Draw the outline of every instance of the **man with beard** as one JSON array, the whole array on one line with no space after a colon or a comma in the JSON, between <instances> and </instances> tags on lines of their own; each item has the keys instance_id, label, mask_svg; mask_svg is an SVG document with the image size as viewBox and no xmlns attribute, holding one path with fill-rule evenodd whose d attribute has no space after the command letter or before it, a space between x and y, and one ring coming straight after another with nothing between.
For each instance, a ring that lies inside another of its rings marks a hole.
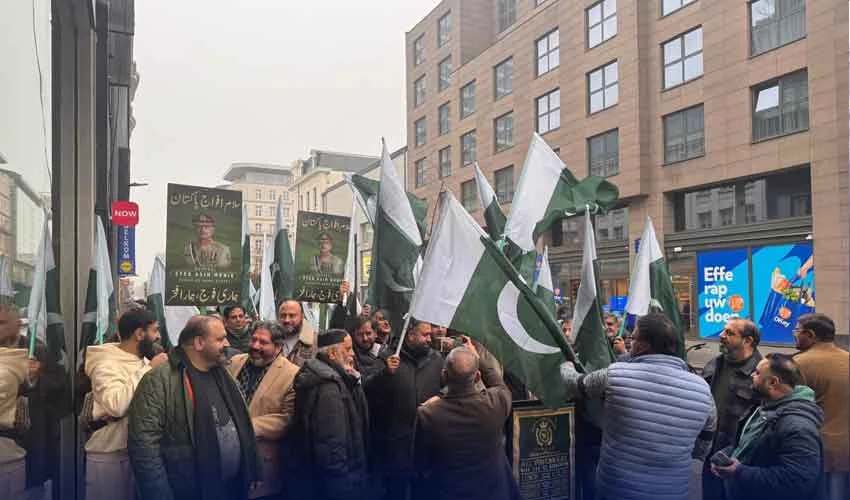
<instances>
[{"instance_id":1,"label":"man with beard","mask_svg":"<svg viewBox=\"0 0 850 500\"><path fill-rule=\"evenodd\" d=\"M373 327L373 323L370 319L361 317L350 319L347 330L353 339L355 359L355 367L364 379L364 385L367 385L371 379L381 373L386 367L386 363L379 355L383 345L376 342L377 335Z\"/></svg>"},{"instance_id":2,"label":"man with beard","mask_svg":"<svg viewBox=\"0 0 850 500\"><path fill-rule=\"evenodd\" d=\"M168 356L164 353L157 354L156 349L160 340L159 326L154 314L145 310L138 309L125 312L118 321L118 331L120 342L89 346L86 353L85 372L92 384L92 420L100 425L86 443L86 498L93 500L103 498L132 498L135 488L127 450L127 414L130 403L143 376L150 370L167 362Z\"/></svg>"},{"instance_id":3,"label":"man with beard","mask_svg":"<svg viewBox=\"0 0 850 500\"><path fill-rule=\"evenodd\" d=\"M283 355L290 361L300 367L306 360L311 359L315 356L315 333L312 327L304 322L303 309L299 302L292 300L286 300L280 304L278 312L278 320L283 333Z\"/></svg>"},{"instance_id":4,"label":"man with beard","mask_svg":"<svg viewBox=\"0 0 850 500\"><path fill-rule=\"evenodd\" d=\"M716 451L733 444L738 431L739 421L757 402L752 388L751 377L762 356L757 347L760 340L760 332L754 323L745 319L735 319L728 321L720 335L720 355L709 362L704 368L703 376L711 388L717 410L718 424L714 442L709 458ZM722 484L710 471L710 461L706 461L702 473L703 500L723 499Z\"/></svg>"},{"instance_id":5,"label":"man with beard","mask_svg":"<svg viewBox=\"0 0 850 500\"><path fill-rule=\"evenodd\" d=\"M280 494L283 487L280 474L281 460L281 440L288 429L295 411L295 395L293 383L299 368L281 355L283 346L283 333L279 326L270 322L260 322L254 324L251 330L250 353L233 356L228 369L237 382L246 400L257 442L257 447L261 460L261 485L251 492L251 499Z\"/></svg>"},{"instance_id":6,"label":"man with beard","mask_svg":"<svg viewBox=\"0 0 850 500\"><path fill-rule=\"evenodd\" d=\"M296 403L296 427L293 431L299 459L297 466L298 471L287 497L308 500L364 500L368 498L369 483L367 462L368 452L368 408L359 375L354 368L354 356L352 339L345 330L332 329L318 337L319 351L315 359L307 360L295 379Z\"/></svg>"},{"instance_id":7,"label":"man with beard","mask_svg":"<svg viewBox=\"0 0 850 500\"><path fill-rule=\"evenodd\" d=\"M167 362L150 371L142 380L130 405L129 418L128 449L141 500L243 500L248 497L249 487L258 477L257 451L252 423L238 386L223 366L226 362L225 350L228 345L223 323L211 317L194 316L180 333L178 343Z\"/></svg>"},{"instance_id":8,"label":"man with beard","mask_svg":"<svg viewBox=\"0 0 850 500\"><path fill-rule=\"evenodd\" d=\"M412 318L399 356L392 355L387 358L387 369L380 373L367 387L369 399L378 403L369 409L373 414L373 441L385 491L384 498L388 500L406 500L413 472L412 441L417 408L431 397L440 393L443 356L431 347L432 325Z\"/></svg>"},{"instance_id":9,"label":"man with beard","mask_svg":"<svg viewBox=\"0 0 850 500\"><path fill-rule=\"evenodd\" d=\"M380 344L387 345L389 344L392 330L389 320L389 313L383 309L376 309L372 315L373 327L377 335L376 342Z\"/></svg>"},{"instance_id":10,"label":"man with beard","mask_svg":"<svg viewBox=\"0 0 850 500\"><path fill-rule=\"evenodd\" d=\"M828 498L834 500L850 498L850 433L847 428L850 424L850 408L847 403L850 398L850 353L834 345L835 333L835 324L828 316L818 313L801 315L793 332L799 353L795 355L795 361L799 367L803 382L815 392L816 402L824 412L824 423L822 431L825 450L825 459L824 468L827 480Z\"/></svg>"},{"instance_id":11,"label":"man with beard","mask_svg":"<svg viewBox=\"0 0 850 500\"><path fill-rule=\"evenodd\" d=\"M723 480L726 500L779 500L822 499L824 494L823 467L823 444L821 440L820 428L823 422L823 411L816 405L814 390L800 383L801 377L798 368L790 356L771 352L759 362L752 376L752 385L762 403L747 418L734 448L730 447L723 451L725 456L712 458L711 472Z\"/></svg>"},{"instance_id":12,"label":"man with beard","mask_svg":"<svg viewBox=\"0 0 850 500\"><path fill-rule=\"evenodd\" d=\"M236 353L249 353L252 341L252 337L249 328L250 319L245 313L244 309L238 305L227 306L223 311L225 328L227 332L227 338L231 350Z\"/></svg>"}]
</instances>

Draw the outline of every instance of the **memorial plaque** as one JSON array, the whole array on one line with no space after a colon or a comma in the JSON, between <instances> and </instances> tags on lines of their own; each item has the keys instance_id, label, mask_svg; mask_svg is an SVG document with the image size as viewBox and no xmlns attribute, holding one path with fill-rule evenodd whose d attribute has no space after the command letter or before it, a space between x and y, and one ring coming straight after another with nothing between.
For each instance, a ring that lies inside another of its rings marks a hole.
<instances>
[{"instance_id":1,"label":"memorial plaque","mask_svg":"<svg viewBox=\"0 0 850 500\"><path fill-rule=\"evenodd\" d=\"M574 406L552 409L538 408L514 408L512 423L511 456L514 476L518 483L521 495L524 500L570 500L575 498L574 449Z\"/></svg>"}]
</instances>

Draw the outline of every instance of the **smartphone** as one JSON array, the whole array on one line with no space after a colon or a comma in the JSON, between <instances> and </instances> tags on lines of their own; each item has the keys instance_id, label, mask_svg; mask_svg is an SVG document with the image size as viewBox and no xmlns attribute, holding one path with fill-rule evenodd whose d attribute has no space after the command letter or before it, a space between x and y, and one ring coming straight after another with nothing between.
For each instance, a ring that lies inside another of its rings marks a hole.
<instances>
[{"instance_id":1,"label":"smartphone","mask_svg":"<svg viewBox=\"0 0 850 500\"><path fill-rule=\"evenodd\" d=\"M713 455L710 460L712 464L717 466L724 467L728 466L732 463L732 459L727 455L725 451L721 450Z\"/></svg>"}]
</instances>

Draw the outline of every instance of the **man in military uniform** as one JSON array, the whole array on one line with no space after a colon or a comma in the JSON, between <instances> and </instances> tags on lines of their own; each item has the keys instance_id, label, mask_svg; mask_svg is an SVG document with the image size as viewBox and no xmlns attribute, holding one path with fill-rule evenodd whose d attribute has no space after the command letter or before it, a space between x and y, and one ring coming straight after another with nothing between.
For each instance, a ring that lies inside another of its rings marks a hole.
<instances>
[{"instance_id":1,"label":"man in military uniform","mask_svg":"<svg viewBox=\"0 0 850 500\"><path fill-rule=\"evenodd\" d=\"M312 257L311 268L312 272L324 274L342 274L344 271L344 261L335 255L331 253L333 242L331 237L328 233L324 232L319 235L319 254Z\"/></svg>"},{"instance_id":2,"label":"man in military uniform","mask_svg":"<svg viewBox=\"0 0 850 500\"><path fill-rule=\"evenodd\" d=\"M225 268L231 266L231 255L229 247L213 240L215 229L215 218L208 214L201 214L194 220L197 236L197 241L188 241L184 248L184 255L187 264L193 267L202 267Z\"/></svg>"}]
</instances>

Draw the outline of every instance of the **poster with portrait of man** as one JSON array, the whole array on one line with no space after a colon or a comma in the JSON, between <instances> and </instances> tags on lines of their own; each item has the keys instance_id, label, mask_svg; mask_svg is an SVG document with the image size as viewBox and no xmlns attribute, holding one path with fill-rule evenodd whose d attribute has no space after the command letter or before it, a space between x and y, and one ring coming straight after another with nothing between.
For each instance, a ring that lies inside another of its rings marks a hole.
<instances>
[{"instance_id":1,"label":"poster with portrait of man","mask_svg":"<svg viewBox=\"0 0 850 500\"><path fill-rule=\"evenodd\" d=\"M344 278L351 218L327 214L300 211L298 215L296 237L295 260L296 288L295 298L300 301L324 303L333 303L339 300L339 287Z\"/></svg>"},{"instance_id":2,"label":"poster with portrait of man","mask_svg":"<svg viewBox=\"0 0 850 500\"><path fill-rule=\"evenodd\" d=\"M173 184L168 184L166 235L166 305L220 306L219 305L239 303L241 288L242 247L241 243L242 195L239 191Z\"/></svg>"}]
</instances>

